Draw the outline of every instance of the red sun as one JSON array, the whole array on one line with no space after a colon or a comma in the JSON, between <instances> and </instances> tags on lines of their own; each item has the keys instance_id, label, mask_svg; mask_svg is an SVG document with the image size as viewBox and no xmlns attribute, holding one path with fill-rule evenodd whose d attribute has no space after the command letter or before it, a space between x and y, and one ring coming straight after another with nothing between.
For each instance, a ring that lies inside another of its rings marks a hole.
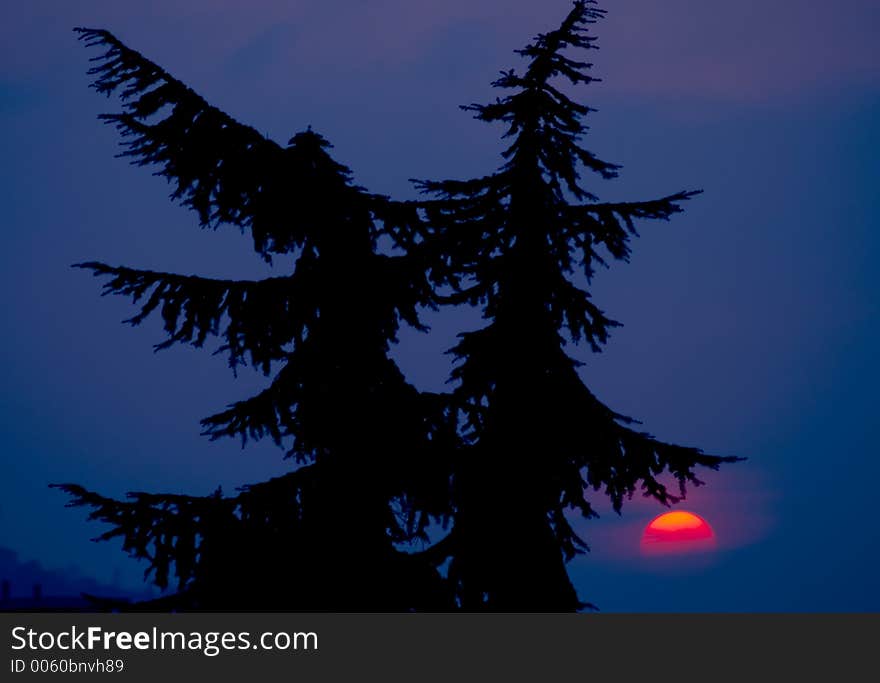
<instances>
[{"instance_id":1,"label":"red sun","mask_svg":"<svg viewBox=\"0 0 880 683\"><path fill-rule=\"evenodd\" d=\"M651 521L645 529L641 541L642 551L647 554L659 554L688 553L698 551L704 551L715 547L715 535L711 526L701 517L693 513L681 510L678 510L662 514Z\"/></svg>"}]
</instances>

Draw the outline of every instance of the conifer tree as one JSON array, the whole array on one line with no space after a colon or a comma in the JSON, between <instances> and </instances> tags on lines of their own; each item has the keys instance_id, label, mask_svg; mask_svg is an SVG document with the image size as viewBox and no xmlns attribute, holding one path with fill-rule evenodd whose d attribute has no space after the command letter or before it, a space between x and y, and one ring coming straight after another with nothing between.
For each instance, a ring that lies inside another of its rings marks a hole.
<instances>
[{"instance_id":1,"label":"conifer tree","mask_svg":"<svg viewBox=\"0 0 880 683\"><path fill-rule=\"evenodd\" d=\"M699 482L694 470L736 460L662 442L636 429L637 422L606 407L585 385L565 345L582 343L599 352L616 323L593 302L588 289L596 268L613 259L627 261L637 219L668 219L698 192L680 192L650 201L603 203L580 182L584 168L610 180L620 170L579 145L589 107L574 102L557 83L589 84L589 64L568 56L567 50L595 48L587 28L604 14L590 0L578 0L561 25L518 52L528 61L523 75L507 70L493 85L512 92L492 104L467 106L479 120L507 125L505 163L492 175L464 181L420 181L428 199L412 204L372 194L352 183L349 170L329 157L327 141L309 129L282 147L220 111L106 31L79 29L87 43L108 48L91 71L98 92L120 94L124 110L101 117L120 131L133 164L152 166L173 185L172 198L194 211L206 229L229 225L251 233L255 253L268 261L280 253L297 256L293 273L254 282L219 280L88 263L78 265L106 279L104 292L129 296L140 306L132 325L158 312L168 337L157 348L182 343L200 347L216 336L233 369L248 362L274 378L267 389L203 420L208 437L270 438L288 448L298 467L286 476L244 487L235 495L196 496L136 493L119 502L70 483L60 486L111 528L101 538L122 537L124 549L149 562L148 571L161 588L176 580L178 592L160 606L205 609L432 609L573 611L584 607L566 573L565 563L587 547L568 521L572 512L591 518L590 490L608 497L616 511L637 491L668 506ZM417 308L440 302L481 306L487 327L460 335L452 397L414 390L387 355L401 321L421 329ZM423 552L401 552L397 542L428 541L428 522L453 518L452 532ZM403 254L380 255L375 244L387 235ZM449 559L445 580L437 569Z\"/></svg>"},{"instance_id":2,"label":"conifer tree","mask_svg":"<svg viewBox=\"0 0 880 683\"><path fill-rule=\"evenodd\" d=\"M276 254L296 257L294 271L258 281L223 280L87 262L76 265L105 279L104 293L130 297L139 307L132 326L158 313L168 336L156 349L185 343L199 348L214 337L233 370L248 363L273 379L266 389L202 420L208 437L268 438L285 447L298 466L287 475L240 489L235 496L132 493L127 501L109 499L73 483L59 486L73 497L70 505L91 507L90 518L111 524L100 539L121 538L126 552L148 561L147 575L163 590L174 582L177 593L155 605L180 609L394 610L450 608L436 569L420 553L400 551L399 544L424 538L428 520L449 515L448 478L440 452L456 446L455 426L440 395L415 390L388 355L401 321L423 330L416 308L432 304L432 293L420 258L421 228L415 206L370 193L352 183L350 171L329 157L329 142L310 129L294 136L285 148L227 115L105 30L76 29L88 45L106 48L90 72L99 93L120 95L123 111L100 116L124 137L123 155L137 165L152 167L173 186L172 199L194 211L204 229L230 225L250 234L255 252L269 263ZM376 243L384 235L407 253L378 253Z\"/></svg>"},{"instance_id":3,"label":"conifer tree","mask_svg":"<svg viewBox=\"0 0 880 683\"><path fill-rule=\"evenodd\" d=\"M464 181L419 181L420 188L430 197L424 205L437 241L434 280L445 287L447 303L479 305L488 324L477 331L463 333L452 351L458 362L452 374L468 447L456 463L454 483L455 522L451 534L432 549L438 560L449 559L449 579L460 607L466 610L573 611L584 607L567 575L565 563L587 547L572 527L567 513L596 516L587 493L600 490L619 513L624 500L638 492L669 505L685 494L686 484L698 485L695 467L717 468L721 462L736 460L706 455L697 449L664 443L634 428L635 421L605 406L580 379L577 362L565 352L566 342L583 343L598 352L617 323L605 314L577 278L589 284L596 269L610 259L627 261L637 218L667 220L698 192L685 191L649 201L603 203L580 182L584 168L604 179L615 178L619 167L596 157L580 144L590 108L571 99L559 81L575 86L591 83L590 65L569 53L596 48L588 28L604 14L591 0L577 0L562 24L516 52L527 60L524 72L505 71L493 85L508 92L491 104L463 106L483 122L504 124L510 144L503 153L505 161L493 174ZM678 482L679 490L668 490L668 479Z\"/></svg>"}]
</instances>

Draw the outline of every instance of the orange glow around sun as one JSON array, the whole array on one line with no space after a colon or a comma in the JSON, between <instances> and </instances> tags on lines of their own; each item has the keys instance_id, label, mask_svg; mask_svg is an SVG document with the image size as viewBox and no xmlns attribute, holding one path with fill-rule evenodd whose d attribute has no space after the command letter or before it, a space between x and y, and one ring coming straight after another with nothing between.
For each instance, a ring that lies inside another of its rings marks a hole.
<instances>
[{"instance_id":1,"label":"orange glow around sun","mask_svg":"<svg viewBox=\"0 0 880 683\"><path fill-rule=\"evenodd\" d=\"M715 535L711 526L701 517L693 513L681 510L678 510L662 514L651 521L645 529L641 541L642 551L646 554L661 554L688 553L696 551L704 551L715 547Z\"/></svg>"}]
</instances>

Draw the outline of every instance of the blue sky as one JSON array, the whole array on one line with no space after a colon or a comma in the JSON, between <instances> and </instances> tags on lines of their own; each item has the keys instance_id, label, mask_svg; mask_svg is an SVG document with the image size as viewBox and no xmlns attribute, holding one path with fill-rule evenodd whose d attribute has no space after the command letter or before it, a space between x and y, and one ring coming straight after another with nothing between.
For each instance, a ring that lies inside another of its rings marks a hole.
<instances>
[{"instance_id":1,"label":"blue sky","mask_svg":"<svg viewBox=\"0 0 880 683\"><path fill-rule=\"evenodd\" d=\"M624 167L620 179L591 186L602 199L643 199L693 187L706 190L669 224L644 224L631 264L616 264L595 279L595 299L623 325L600 356L580 351L586 383L612 408L639 418L656 437L750 458L715 475L684 504L714 524L720 545L714 556L653 564L636 552L641 528L661 509L638 500L583 527L594 551L570 565L581 596L607 610L878 610L880 594L873 579L879 559L875 483L880 475L874 431L878 371L880 220L874 210L880 171L880 56L873 31L880 19L876 2L844 0L832 8L812 2L721 2L608 0L609 17L596 27L602 49L590 56L604 82L581 89L581 100L595 107L587 147ZM136 581L140 569L115 548L87 543L99 531L45 484L73 480L114 496L133 489L209 493L285 471L278 449L208 441L199 436L198 419L262 385L260 376L231 377L221 358L186 348L152 354L161 334L156 323L132 329L118 323L132 311L123 300L100 299L98 282L67 266L82 259L215 276L260 276L268 272L236 231L201 232L191 214L169 203L164 182L115 158L117 137L94 117L116 106L87 89L88 56L69 29L76 25L106 27L233 115L282 141L310 124L334 143L336 158L352 167L358 182L375 191L413 197L407 178L473 177L498 165L498 131L470 119L457 105L494 97L488 84L502 68L518 65L513 51L566 14L568 2L337 2L199 2L134 5L113 2L31 3L3 7L0 23L0 134L5 153L0 168L5 333L0 344L6 362L0 426L0 544L49 567L76 565L99 580ZM457 332L480 324L472 311L446 311L432 319L432 334L405 333L396 352L405 373L421 387L442 387L450 362L443 354Z\"/></svg>"}]
</instances>

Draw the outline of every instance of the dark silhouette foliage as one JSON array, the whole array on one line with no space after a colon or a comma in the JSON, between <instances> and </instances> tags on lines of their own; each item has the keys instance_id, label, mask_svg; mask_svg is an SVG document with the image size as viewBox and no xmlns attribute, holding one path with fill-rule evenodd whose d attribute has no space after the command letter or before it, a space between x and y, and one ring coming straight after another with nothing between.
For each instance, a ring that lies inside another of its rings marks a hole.
<instances>
[{"instance_id":1,"label":"dark silhouette foliage","mask_svg":"<svg viewBox=\"0 0 880 683\"><path fill-rule=\"evenodd\" d=\"M587 30L604 12L579 0L558 29L538 36L518 53L528 61L525 72L505 71L494 85L509 92L492 104L464 106L480 120L507 125L505 163L491 175L464 181L418 181L424 201L400 202L354 185L350 170L330 158L328 142L309 128L281 146L239 123L104 30L76 29L88 45L105 48L90 71L96 91L121 98L122 111L100 116L123 136L123 155L170 181L173 199L196 213L202 227L234 226L250 234L257 256L294 255L294 272L258 281L212 279L87 262L76 265L104 279L104 293L130 297L140 310L128 321L135 326L154 313L161 317L166 336L156 349L182 343L200 348L214 338L233 370L248 363L273 379L269 387L202 420L208 438L273 439L297 465L279 478L208 496L133 493L119 502L70 483L58 486L109 528L99 539L121 538L125 551L148 562L147 577L175 593L143 608L285 610L519 610L572 611L584 608L569 579L564 564L587 546L571 527L569 514L596 515L586 495L592 490L610 498L615 511L637 492L669 506L699 482L693 470L735 460L659 441L633 427L637 422L608 408L587 388L564 345L582 343L599 352L615 323L593 301L587 288L597 266L628 258L637 219L668 219L698 192L686 191L649 201L604 204L580 182L583 168L609 180L619 169L579 145L589 108L572 100L555 82L590 83L589 65L566 54L595 47ZM440 304L478 305L488 323L483 329L459 335L451 395L417 391L388 356L401 322L424 331L418 310ZM432 520L451 530L439 541L428 534ZM395 255L378 252L378 239L390 238Z\"/></svg>"},{"instance_id":2,"label":"dark silhouette foliage","mask_svg":"<svg viewBox=\"0 0 880 683\"><path fill-rule=\"evenodd\" d=\"M567 49L590 50L595 40L586 29L604 14L589 1L578 1L558 29L538 36L518 53L528 61L524 72L505 71L493 85L510 93L490 104L465 106L481 121L504 124L510 144L503 153L505 162L493 175L462 181L419 181L422 191L437 198L425 205L429 224L438 238L439 265L433 270L436 283L447 287L446 301L480 306L488 326L463 334L452 352L456 359L454 401L464 415L464 433L469 445L456 470L454 493L455 526L443 544L442 555L451 559L449 578L463 609L569 611L583 607L567 575L564 563L587 547L570 524L565 512L574 509L587 519L596 515L584 492L602 490L619 512L624 500L638 491L668 506L684 496L687 484L700 484L693 471L697 465L712 468L734 459L709 456L697 449L663 443L631 427L636 421L605 406L588 390L576 370L580 364L564 352L565 341L586 343L596 352L607 341L609 329L617 325L593 301L588 291L575 283L579 274L589 283L597 265L606 265L606 258L627 260L635 219L667 219L698 192L686 191L643 202L603 203L580 182L581 168L610 180L619 168L598 158L579 144L590 108L573 101L555 82L567 80L573 86L590 83L589 64L566 55ZM660 479L664 472L679 482L675 494Z\"/></svg>"},{"instance_id":3,"label":"dark silhouette foliage","mask_svg":"<svg viewBox=\"0 0 880 683\"><path fill-rule=\"evenodd\" d=\"M233 497L132 494L130 501L109 500L74 485L63 485L75 504L92 506L92 517L113 525L101 538L122 537L125 550L149 561L148 574L164 589L175 575L180 607L204 609L421 609L445 607L437 571L416 553L401 552L396 545L424 538L428 519L449 517L448 475L433 465L444 460L434 452L455 448L455 424L439 396L412 388L387 353L401 321L422 330L416 308L432 305L432 293L419 257L420 223L414 206L369 193L351 183L349 170L328 156L329 143L312 130L297 134L283 148L207 104L194 92L103 30L77 29L89 45L107 48L90 72L98 92L120 94L124 112L100 117L120 130L125 142L124 154L137 165L153 165L173 186L172 198L195 211L203 228L233 225L252 234L254 251L268 261L276 253L296 256L294 273L257 281L231 281L131 269L94 262L77 264L105 279L104 293L128 296L141 308L128 322L135 326L152 314L160 314L167 337L156 349L179 343L201 347L212 336L233 369L248 363L274 378L268 388L202 420L208 437L273 438L300 467L284 477L245 488ZM410 251L404 256L379 254L375 247L381 235Z\"/></svg>"}]
</instances>

